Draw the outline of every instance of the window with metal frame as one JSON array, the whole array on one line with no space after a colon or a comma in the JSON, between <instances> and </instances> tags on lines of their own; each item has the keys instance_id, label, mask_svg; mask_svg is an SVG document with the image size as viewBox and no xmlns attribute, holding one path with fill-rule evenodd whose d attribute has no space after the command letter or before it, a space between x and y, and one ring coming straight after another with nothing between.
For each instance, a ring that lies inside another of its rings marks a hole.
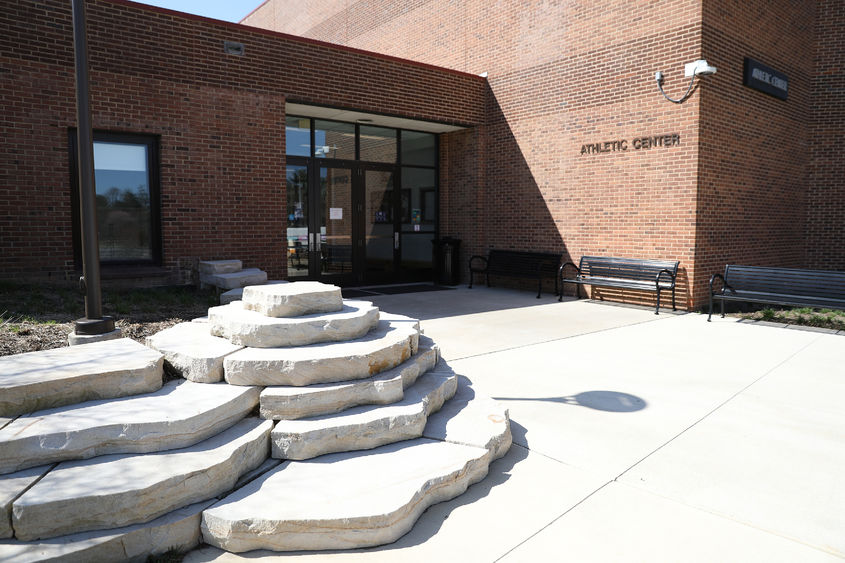
<instances>
[{"instance_id":1,"label":"window with metal frame","mask_svg":"<svg viewBox=\"0 0 845 563\"><path fill-rule=\"evenodd\" d=\"M95 183L100 261L104 264L131 264L160 265L161 259L158 144L158 137L146 135L94 131L94 179ZM76 264L81 265L81 245L79 231L79 197L76 131L71 129L69 136L74 234L74 251Z\"/></svg>"}]
</instances>

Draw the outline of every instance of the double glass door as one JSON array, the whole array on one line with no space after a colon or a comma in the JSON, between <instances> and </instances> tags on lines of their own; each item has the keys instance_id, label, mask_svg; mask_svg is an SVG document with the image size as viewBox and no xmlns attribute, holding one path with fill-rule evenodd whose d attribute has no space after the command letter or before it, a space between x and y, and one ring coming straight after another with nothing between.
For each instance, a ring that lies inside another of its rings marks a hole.
<instances>
[{"instance_id":1,"label":"double glass door","mask_svg":"<svg viewBox=\"0 0 845 563\"><path fill-rule=\"evenodd\" d=\"M401 263L401 229L402 204L395 189L396 167L358 164L332 164L312 160L301 164L287 163L287 204L288 278L293 279L313 279L344 286L367 284L390 283L400 278L398 268Z\"/></svg>"}]
</instances>

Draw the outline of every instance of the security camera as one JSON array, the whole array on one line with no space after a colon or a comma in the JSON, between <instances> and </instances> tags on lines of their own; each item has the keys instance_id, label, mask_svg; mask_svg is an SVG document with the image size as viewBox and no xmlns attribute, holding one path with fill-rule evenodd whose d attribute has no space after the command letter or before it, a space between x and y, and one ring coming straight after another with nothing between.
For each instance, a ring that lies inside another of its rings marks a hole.
<instances>
[{"instance_id":1,"label":"security camera","mask_svg":"<svg viewBox=\"0 0 845 563\"><path fill-rule=\"evenodd\" d=\"M706 60L701 59L685 65L685 77L704 76L715 74L717 70L716 67L709 65Z\"/></svg>"}]
</instances>

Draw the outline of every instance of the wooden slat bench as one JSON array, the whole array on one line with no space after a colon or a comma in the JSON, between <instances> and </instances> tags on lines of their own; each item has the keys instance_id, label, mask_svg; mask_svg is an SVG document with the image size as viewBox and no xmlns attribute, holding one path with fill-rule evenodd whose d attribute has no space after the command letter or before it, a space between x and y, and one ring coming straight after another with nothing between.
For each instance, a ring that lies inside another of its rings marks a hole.
<instances>
[{"instance_id":1,"label":"wooden slat bench","mask_svg":"<svg viewBox=\"0 0 845 563\"><path fill-rule=\"evenodd\" d=\"M486 274L486 284L490 288L490 276L502 276L532 279L536 279L538 283L538 291L537 298L540 298L543 278L551 278L555 280L555 294L558 293L557 273L559 265L562 259L562 254L558 253L531 252L490 249L488 256L475 255L470 258L469 263L470 279L469 288L472 288L474 274L481 273Z\"/></svg>"},{"instance_id":2,"label":"wooden slat bench","mask_svg":"<svg viewBox=\"0 0 845 563\"><path fill-rule=\"evenodd\" d=\"M567 262L560 267L559 273L561 284L560 300L562 300L564 283L656 292L657 296L655 314L659 314L661 290L672 290L672 307L675 311L675 286L679 262L675 261L588 256L583 256L578 266L571 262ZM567 265L574 269L574 277L565 277Z\"/></svg>"},{"instance_id":3,"label":"wooden slat bench","mask_svg":"<svg viewBox=\"0 0 845 563\"><path fill-rule=\"evenodd\" d=\"M721 302L721 317L725 314L725 301L751 302L789 306L838 309L845 310L845 272L736 265L727 265L723 274L714 274L710 279L710 304L708 321L711 320L714 299ZM718 278L721 282L721 289L715 290L714 284Z\"/></svg>"}]
</instances>

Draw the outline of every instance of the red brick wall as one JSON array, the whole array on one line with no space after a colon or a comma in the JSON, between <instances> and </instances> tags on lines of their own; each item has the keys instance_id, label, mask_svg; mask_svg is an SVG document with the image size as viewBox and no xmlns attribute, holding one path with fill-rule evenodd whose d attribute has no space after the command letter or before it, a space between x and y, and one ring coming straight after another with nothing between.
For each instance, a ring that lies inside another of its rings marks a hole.
<instances>
[{"instance_id":1,"label":"red brick wall","mask_svg":"<svg viewBox=\"0 0 845 563\"><path fill-rule=\"evenodd\" d=\"M618 1L526 5L520 2L378 1L367 2L329 2L332 15L321 23L316 17L298 27L286 20L284 30L475 73L488 72L490 87L483 140L483 164L477 172L468 162L466 175L478 179L481 184L451 183L442 192L440 212L444 232L469 241L465 251L483 253L488 247L560 251L576 262L585 253L681 260L681 268L693 268L695 194L696 190L698 96L678 107L662 99L652 77L659 68L667 74L666 89L677 95L687 84L681 79L683 64L700 57L700 5L696 0L649 4ZM678 133L681 144L669 148L633 150L633 138ZM581 145L626 139L630 150L601 154L581 154ZM264 8L276 11L282 3L271 1ZM450 208L456 204L472 211L461 214ZM260 23L261 8L251 23Z\"/></svg>"},{"instance_id":2,"label":"red brick wall","mask_svg":"<svg viewBox=\"0 0 845 563\"><path fill-rule=\"evenodd\" d=\"M695 0L648 3L620 1L541 3L428 0L320 1L321 12L308 12L296 20L283 18L280 0L270 0L276 25L288 32L370 49L474 73L488 72L490 89L484 141L484 170L476 175L482 183L475 217L447 223L456 235L473 239L475 247L562 249L574 260L587 253L679 259L689 307L704 303L709 276L729 262L845 269L845 184L841 152L832 149L844 130L841 62L845 51L843 3L823 0L816 20L816 2ZM786 103L741 85L745 55L786 73L791 82ZM679 134L680 144L669 148L580 155L580 145L660 134ZM676 98L687 88L682 65L703 57L719 69L716 75L700 79L690 99L679 106L659 95L652 75L663 70L667 93ZM261 8L251 22L267 25ZM455 201L457 195L449 193L441 201Z\"/></svg>"},{"instance_id":3,"label":"red brick wall","mask_svg":"<svg viewBox=\"0 0 845 563\"><path fill-rule=\"evenodd\" d=\"M703 286L707 275L724 270L725 263L793 267L805 267L804 242L809 153L808 149L813 51L810 40L815 15L813 2L775 3L763 0L738 3L727 0L707 0L704 12L703 53L718 69L718 73L705 79L709 88L701 92L698 228L696 263L701 272L699 283ZM746 56L787 74L789 81L788 99L784 101L743 85L743 63Z\"/></svg>"},{"instance_id":4,"label":"red brick wall","mask_svg":"<svg viewBox=\"0 0 845 563\"><path fill-rule=\"evenodd\" d=\"M186 281L182 273L199 259L240 258L246 267L265 268L274 279L285 275L284 106L287 99L469 125L483 120L484 81L475 77L274 34L115 1L87 1L93 125L97 129L158 135L160 140L163 265L174 273L168 281ZM24 0L6 6L0 13L0 106L4 108L0 129L4 142L0 162L0 277L70 277L73 264L67 130L76 124L72 32L69 2ZM223 40L243 42L246 55L239 57L223 53Z\"/></svg>"},{"instance_id":5,"label":"red brick wall","mask_svg":"<svg viewBox=\"0 0 845 563\"><path fill-rule=\"evenodd\" d=\"M840 0L820 0L815 28L816 46L815 65L810 79L811 85L812 117L809 139L811 161L807 207L808 212L806 242L809 268L845 270L845 160L843 156L842 143L845 136L845 4Z\"/></svg>"}]
</instances>

